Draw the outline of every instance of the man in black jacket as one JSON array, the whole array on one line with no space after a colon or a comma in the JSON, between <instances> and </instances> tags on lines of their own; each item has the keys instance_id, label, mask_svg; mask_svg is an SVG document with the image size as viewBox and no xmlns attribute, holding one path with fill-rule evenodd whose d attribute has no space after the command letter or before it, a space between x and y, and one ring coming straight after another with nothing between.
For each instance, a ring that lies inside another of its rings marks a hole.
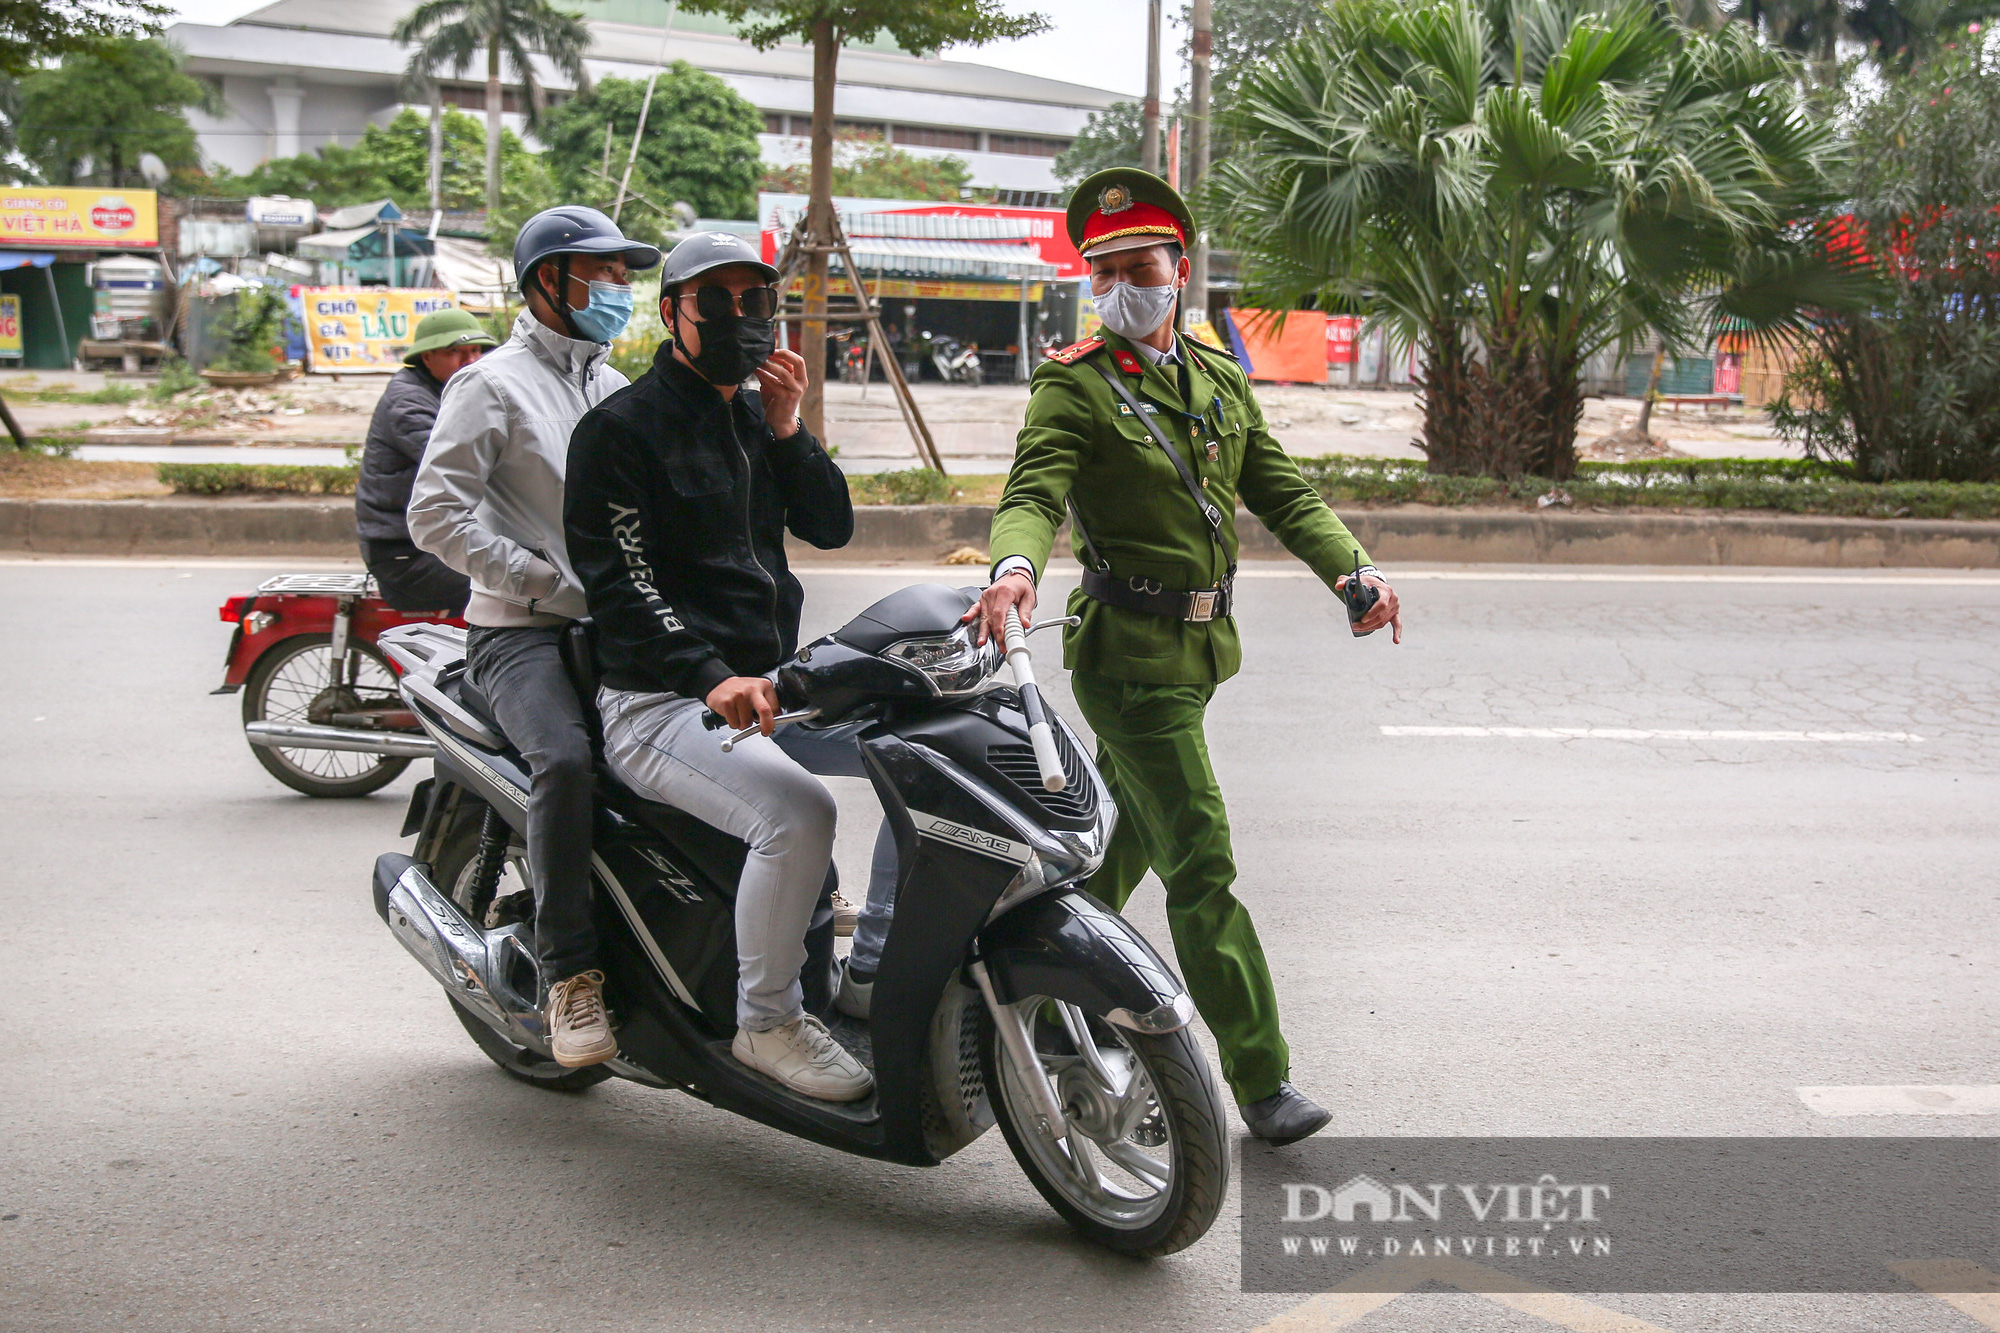
<instances>
[{"instance_id":1,"label":"man in black jacket","mask_svg":"<svg viewBox=\"0 0 2000 1333\"><path fill-rule=\"evenodd\" d=\"M469 596L469 579L411 541L407 516L414 480L435 423L444 386L454 373L475 361L497 342L470 313L452 308L426 317L414 330L412 346L403 358L405 367L390 379L376 405L365 442L356 491L357 530L365 562L384 600L397 610L463 612Z\"/></svg>"},{"instance_id":2,"label":"man in black jacket","mask_svg":"<svg viewBox=\"0 0 2000 1333\"><path fill-rule=\"evenodd\" d=\"M806 1095L841 1102L866 1097L873 1079L803 1007L800 980L806 930L831 860L836 808L826 787L770 739L779 701L767 673L795 652L803 593L783 553L785 530L824 550L847 544L854 521L845 478L796 415L807 377L803 358L775 346L776 273L745 240L726 233L704 233L682 241L662 265L661 315L671 334L646 374L583 416L570 440L565 499L566 546L597 627L605 760L632 788L725 830L750 845L735 901L739 962L737 1059ZM724 754L702 720L706 705L737 729L760 723L762 734Z\"/></svg>"}]
</instances>

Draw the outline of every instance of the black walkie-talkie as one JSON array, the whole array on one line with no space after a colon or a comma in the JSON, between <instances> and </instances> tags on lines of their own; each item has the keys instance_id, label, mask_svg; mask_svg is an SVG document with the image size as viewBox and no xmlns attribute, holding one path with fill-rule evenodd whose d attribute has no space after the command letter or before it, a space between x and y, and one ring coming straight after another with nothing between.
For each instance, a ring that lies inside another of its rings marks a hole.
<instances>
[{"instance_id":1,"label":"black walkie-talkie","mask_svg":"<svg viewBox=\"0 0 2000 1333\"><path fill-rule=\"evenodd\" d=\"M1354 637L1363 637L1375 631L1354 628L1375 606L1380 598L1380 591L1374 587L1365 585L1361 578L1361 563L1358 551L1354 559L1354 570L1349 577L1342 593L1347 609L1351 632Z\"/></svg>"}]
</instances>

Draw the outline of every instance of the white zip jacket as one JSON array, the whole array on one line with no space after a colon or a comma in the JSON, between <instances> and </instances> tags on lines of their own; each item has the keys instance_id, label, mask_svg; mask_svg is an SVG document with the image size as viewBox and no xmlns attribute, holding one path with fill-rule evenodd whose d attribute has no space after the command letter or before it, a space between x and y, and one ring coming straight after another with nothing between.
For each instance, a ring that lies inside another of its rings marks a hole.
<instances>
[{"instance_id":1,"label":"white zip jacket","mask_svg":"<svg viewBox=\"0 0 2000 1333\"><path fill-rule=\"evenodd\" d=\"M506 343L450 377L412 492L407 521L414 542L472 580L466 619L474 625L501 627L551 626L586 614L585 597L569 562L564 541L564 481L571 431L588 410L629 382L605 362L609 346L568 338L523 311Z\"/></svg>"}]
</instances>

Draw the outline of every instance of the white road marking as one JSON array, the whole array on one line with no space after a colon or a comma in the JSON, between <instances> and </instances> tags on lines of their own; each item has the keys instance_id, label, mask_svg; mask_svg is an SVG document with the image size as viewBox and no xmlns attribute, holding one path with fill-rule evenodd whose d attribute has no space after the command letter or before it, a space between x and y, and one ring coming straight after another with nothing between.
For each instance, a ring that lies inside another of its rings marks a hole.
<instances>
[{"instance_id":1,"label":"white road marking","mask_svg":"<svg viewBox=\"0 0 2000 1333\"><path fill-rule=\"evenodd\" d=\"M1875 1086L1830 1086L1800 1087L1796 1091L1806 1106L1819 1114L1833 1116L1932 1115L2000 1115L2000 1085L1879 1085Z\"/></svg>"},{"instance_id":2,"label":"white road marking","mask_svg":"<svg viewBox=\"0 0 2000 1333\"><path fill-rule=\"evenodd\" d=\"M1574 1333L1667 1333L1659 1326L1461 1259L1388 1260L1256 1328L1252 1333L1325 1333L1346 1327L1425 1281L1454 1287L1540 1319ZM1356 1291L1361 1285L1387 1287L1385 1291Z\"/></svg>"},{"instance_id":3,"label":"white road marking","mask_svg":"<svg viewBox=\"0 0 2000 1333\"><path fill-rule=\"evenodd\" d=\"M1895 731L1834 731L1579 727L1460 726L1417 726L1383 725L1378 728L1384 736L1436 738L1491 738L1705 741L1869 743L1921 743L1924 738L1918 734Z\"/></svg>"},{"instance_id":4,"label":"white road marking","mask_svg":"<svg viewBox=\"0 0 2000 1333\"><path fill-rule=\"evenodd\" d=\"M2000 1276L1977 1264L1963 1260L1894 1262L1886 1265L1894 1272L1988 1329L2000 1333Z\"/></svg>"}]
</instances>

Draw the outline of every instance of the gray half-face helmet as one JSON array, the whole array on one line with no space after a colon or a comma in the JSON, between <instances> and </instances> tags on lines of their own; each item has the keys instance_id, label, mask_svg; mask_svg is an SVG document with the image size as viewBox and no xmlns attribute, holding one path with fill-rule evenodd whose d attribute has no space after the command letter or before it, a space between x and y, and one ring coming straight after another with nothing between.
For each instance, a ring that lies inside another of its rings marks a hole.
<instances>
[{"instance_id":1,"label":"gray half-face helmet","mask_svg":"<svg viewBox=\"0 0 2000 1333\"><path fill-rule=\"evenodd\" d=\"M759 271L767 281L775 281L779 275L777 269L764 261L758 248L747 240L732 233L715 231L694 234L681 241L665 256L660 273L662 295L703 273L726 266L743 265Z\"/></svg>"}]
</instances>

